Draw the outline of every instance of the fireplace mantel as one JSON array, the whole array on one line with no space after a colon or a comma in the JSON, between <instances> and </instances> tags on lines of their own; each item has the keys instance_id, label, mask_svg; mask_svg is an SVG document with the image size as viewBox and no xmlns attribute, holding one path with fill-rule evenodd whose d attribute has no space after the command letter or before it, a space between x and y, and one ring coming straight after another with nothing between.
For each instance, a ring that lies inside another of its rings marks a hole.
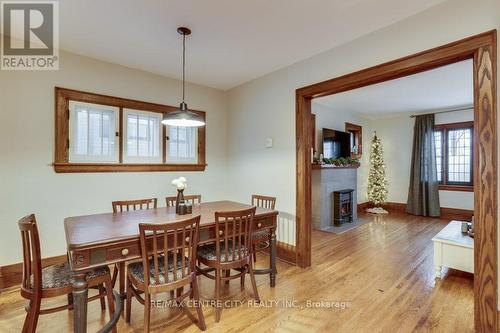
<instances>
[{"instance_id":1,"label":"fireplace mantel","mask_svg":"<svg viewBox=\"0 0 500 333\"><path fill-rule=\"evenodd\" d=\"M355 169L359 168L359 164L358 166L337 166L330 164L312 164L312 170L319 170L326 169L330 170L335 169Z\"/></svg>"}]
</instances>

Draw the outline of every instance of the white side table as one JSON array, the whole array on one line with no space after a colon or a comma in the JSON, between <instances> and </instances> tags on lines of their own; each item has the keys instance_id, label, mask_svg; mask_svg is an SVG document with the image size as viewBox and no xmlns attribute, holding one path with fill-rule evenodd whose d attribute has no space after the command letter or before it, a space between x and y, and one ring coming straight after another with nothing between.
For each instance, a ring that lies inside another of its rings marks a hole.
<instances>
[{"instance_id":1,"label":"white side table","mask_svg":"<svg viewBox=\"0 0 500 333\"><path fill-rule=\"evenodd\" d=\"M449 267L455 269L472 273L474 272L474 239L461 233L461 221L452 221L436 235L431 239L434 243L434 261L436 277L441 278L441 270L443 266Z\"/></svg>"}]
</instances>

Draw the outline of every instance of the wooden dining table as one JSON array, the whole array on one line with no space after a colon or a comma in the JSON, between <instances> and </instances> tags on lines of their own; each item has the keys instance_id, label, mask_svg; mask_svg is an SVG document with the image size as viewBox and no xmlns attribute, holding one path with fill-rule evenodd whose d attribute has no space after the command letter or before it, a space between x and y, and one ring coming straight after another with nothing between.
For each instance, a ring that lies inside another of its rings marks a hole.
<instances>
[{"instance_id":1,"label":"wooden dining table","mask_svg":"<svg viewBox=\"0 0 500 333\"><path fill-rule=\"evenodd\" d=\"M64 222L69 262L73 275L74 332L79 333L86 332L87 324L87 308L88 286L86 276L90 269L119 263L122 268L124 262L141 258L140 248L139 223L167 223L179 221L197 215L201 215L200 228L200 244L215 242L215 211L232 211L250 208L250 205L229 201L218 201L193 205L192 214L182 215L177 215L174 207L164 207L152 209L90 215L65 218ZM270 254L269 268L258 270L258 273L270 275L270 286L275 287L276 267L276 231L278 211L262 208L257 208L254 219L253 231L265 229L269 230ZM115 314L111 319L99 332L108 332L112 330L119 318L123 308L122 303L125 294L124 271L120 270L119 294L114 290L114 297L117 304Z\"/></svg>"}]
</instances>

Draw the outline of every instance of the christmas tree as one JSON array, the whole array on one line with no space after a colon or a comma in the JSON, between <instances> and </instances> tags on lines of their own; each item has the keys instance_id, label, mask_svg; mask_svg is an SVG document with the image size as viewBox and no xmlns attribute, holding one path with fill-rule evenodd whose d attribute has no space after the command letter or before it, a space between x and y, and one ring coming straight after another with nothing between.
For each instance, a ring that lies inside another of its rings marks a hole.
<instances>
[{"instance_id":1,"label":"christmas tree","mask_svg":"<svg viewBox=\"0 0 500 333\"><path fill-rule=\"evenodd\" d=\"M387 200L388 190L388 185L385 174L385 166L383 156L383 150L380 138L376 135L376 131L371 142L370 159L370 169L368 181L368 197L369 201L373 203L377 207L379 206Z\"/></svg>"}]
</instances>

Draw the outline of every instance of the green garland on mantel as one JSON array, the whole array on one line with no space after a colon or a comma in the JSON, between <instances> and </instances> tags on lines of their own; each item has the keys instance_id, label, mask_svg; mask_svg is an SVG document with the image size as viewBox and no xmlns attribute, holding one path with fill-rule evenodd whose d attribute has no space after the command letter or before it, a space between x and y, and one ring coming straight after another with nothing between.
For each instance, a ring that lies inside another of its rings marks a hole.
<instances>
[{"instance_id":1,"label":"green garland on mantel","mask_svg":"<svg viewBox=\"0 0 500 333\"><path fill-rule=\"evenodd\" d=\"M334 165L340 167L351 167L356 168L360 166L360 163L358 158L348 157L341 157L337 158L323 158L322 163L328 165ZM319 158L315 158L314 161L315 164L320 164Z\"/></svg>"}]
</instances>

